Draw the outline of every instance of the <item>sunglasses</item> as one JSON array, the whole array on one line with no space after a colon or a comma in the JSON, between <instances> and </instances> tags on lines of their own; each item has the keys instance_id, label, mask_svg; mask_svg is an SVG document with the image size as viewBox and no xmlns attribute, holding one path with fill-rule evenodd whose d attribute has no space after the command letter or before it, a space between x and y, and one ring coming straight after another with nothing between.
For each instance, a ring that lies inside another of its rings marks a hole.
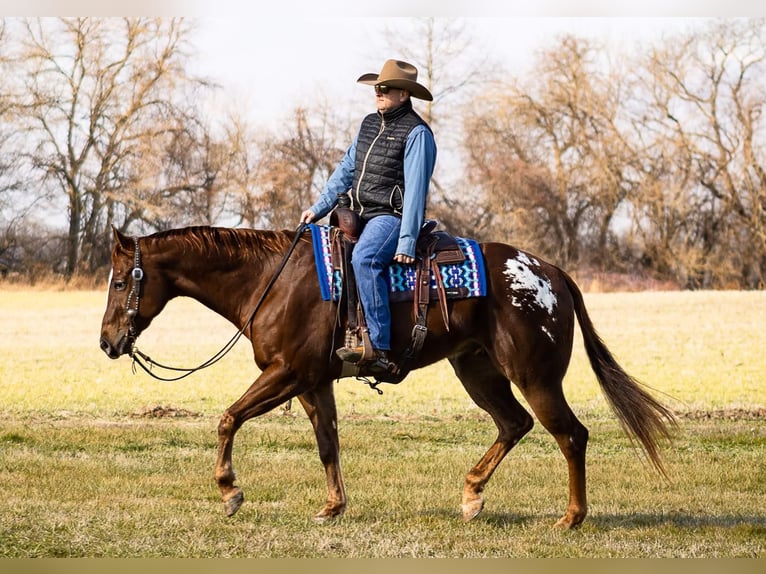
<instances>
[{"instance_id":1,"label":"sunglasses","mask_svg":"<svg viewBox=\"0 0 766 574\"><path fill-rule=\"evenodd\" d=\"M377 94L388 94L390 90L395 89L397 89L386 85L377 85L374 87L376 95Z\"/></svg>"}]
</instances>

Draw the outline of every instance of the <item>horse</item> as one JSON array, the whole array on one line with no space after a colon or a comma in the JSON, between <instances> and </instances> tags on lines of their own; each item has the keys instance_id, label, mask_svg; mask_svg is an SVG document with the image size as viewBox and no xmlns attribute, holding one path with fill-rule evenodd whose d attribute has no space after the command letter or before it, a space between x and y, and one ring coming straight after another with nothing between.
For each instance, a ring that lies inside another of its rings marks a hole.
<instances>
[{"instance_id":1,"label":"horse","mask_svg":"<svg viewBox=\"0 0 766 574\"><path fill-rule=\"evenodd\" d=\"M235 482L232 458L234 436L246 421L297 398L310 420L325 473L327 497L314 520L321 523L342 515L348 504L342 473L333 382L342 376L343 362L332 352L342 345L343 332L337 328L337 303L320 298L312 242L306 229L265 230L195 226L130 238L114 228L107 302L101 327L100 347L110 359L133 354L136 340L173 297L191 297L231 322L250 342L260 374L239 399L224 411L217 426L218 449L214 475L227 516L235 515L245 500L242 489ZM480 243L487 280L486 296L449 300L449 325L444 325L438 308L428 309L429 332L412 369L421 368L446 358L471 399L489 414L498 431L496 440L465 477L461 503L462 518L468 522L484 510L484 487L505 456L533 428L533 418L514 395L514 385L547 431L553 436L566 461L568 472L568 500L564 515L553 525L567 529L579 526L587 516L586 477L586 446L590 434L566 402L562 386L572 352L575 317L579 323L589 362L613 412L643 459L665 477L661 444L671 440L676 415L619 365L591 323L580 289L566 272L534 255L505 243ZM392 349L406 347L413 327L412 304L392 301Z\"/></svg>"}]
</instances>

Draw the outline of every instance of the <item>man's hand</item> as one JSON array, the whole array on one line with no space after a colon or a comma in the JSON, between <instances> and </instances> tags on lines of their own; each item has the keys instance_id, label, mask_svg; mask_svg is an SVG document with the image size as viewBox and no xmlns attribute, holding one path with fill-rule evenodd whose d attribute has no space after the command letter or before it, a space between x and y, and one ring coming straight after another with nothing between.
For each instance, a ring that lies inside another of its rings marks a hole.
<instances>
[{"instance_id":1,"label":"man's hand","mask_svg":"<svg viewBox=\"0 0 766 574\"><path fill-rule=\"evenodd\" d=\"M411 264L415 262L415 258L404 254L395 254L394 261L395 261L402 264Z\"/></svg>"},{"instance_id":2,"label":"man's hand","mask_svg":"<svg viewBox=\"0 0 766 574\"><path fill-rule=\"evenodd\" d=\"M312 222L315 218L315 214L311 210L307 210L302 213L300 220L301 223L307 224Z\"/></svg>"}]
</instances>

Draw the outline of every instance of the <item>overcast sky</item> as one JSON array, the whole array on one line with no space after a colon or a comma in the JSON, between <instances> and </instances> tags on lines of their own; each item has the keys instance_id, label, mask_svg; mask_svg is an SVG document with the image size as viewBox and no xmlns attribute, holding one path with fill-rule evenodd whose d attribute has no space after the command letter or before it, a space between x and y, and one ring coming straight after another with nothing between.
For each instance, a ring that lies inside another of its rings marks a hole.
<instances>
[{"instance_id":1,"label":"overcast sky","mask_svg":"<svg viewBox=\"0 0 766 574\"><path fill-rule=\"evenodd\" d=\"M121 0L109 2L89 0L0 0L0 15L93 15L98 16L181 15L193 18L199 23L194 44L199 53L195 71L223 85L218 101L247 110L258 121L271 121L301 105L310 105L321 97L342 106L372 103L368 88L354 82L363 73L379 71L385 59L402 57L397 53L380 51L385 27L395 25L397 17L433 16L470 18L468 29L485 48L489 56L513 72L528 65L535 51L550 45L558 34L565 32L604 40L611 49L629 49L636 44L688 26L692 17L753 16L766 14L766 0L644 0L629 2L614 0L389 0L374 3L354 0Z\"/></svg>"},{"instance_id":2,"label":"overcast sky","mask_svg":"<svg viewBox=\"0 0 766 574\"><path fill-rule=\"evenodd\" d=\"M221 83L225 88L219 96L225 101L235 101L260 121L268 122L285 114L299 105L310 105L320 98L345 106L359 101L372 105L371 89L355 83L358 76L368 72L378 73L386 58L403 58L396 50L384 53L380 48L385 29L401 25L401 19L383 18L327 18L299 16L295 18L273 17L203 17L199 19L196 37L200 55L195 67L202 74ZM531 63L535 51L551 45L557 35L567 33L603 40L611 49L629 51L639 42L646 42L663 34L676 32L695 23L691 18L629 18L583 17L504 18L467 18L465 29L489 54L509 71L520 72Z\"/></svg>"}]
</instances>

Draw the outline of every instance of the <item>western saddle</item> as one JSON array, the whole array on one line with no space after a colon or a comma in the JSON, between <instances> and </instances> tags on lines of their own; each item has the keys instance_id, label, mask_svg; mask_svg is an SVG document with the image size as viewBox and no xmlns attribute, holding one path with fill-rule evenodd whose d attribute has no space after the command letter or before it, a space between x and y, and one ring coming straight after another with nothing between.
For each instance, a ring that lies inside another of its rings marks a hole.
<instances>
[{"instance_id":1,"label":"western saddle","mask_svg":"<svg viewBox=\"0 0 766 574\"><path fill-rule=\"evenodd\" d=\"M428 330L426 317L430 301L438 299L445 328L449 331L449 312L447 302L448 296L438 266L461 263L466 259L455 237L444 231L435 229L439 222L427 219L422 227L416 244L415 285L412 295L415 324L413 328L409 345L398 360L398 372L385 375L376 375L377 382L399 383L406 377L423 346ZM349 347L364 345L365 352L360 362L355 365L344 363L344 375L363 375L364 363L372 358L373 354L351 262L352 251L361 234L362 222L358 215L348 207L337 207L331 214L330 231L333 268L340 271L342 279L342 290L339 310L341 314L345 303L346 320L345 345ZM431 273L435 279L435 289L431 285ZM375 388L376 383L369 385Z\"/></svg>"}]
</instances>

